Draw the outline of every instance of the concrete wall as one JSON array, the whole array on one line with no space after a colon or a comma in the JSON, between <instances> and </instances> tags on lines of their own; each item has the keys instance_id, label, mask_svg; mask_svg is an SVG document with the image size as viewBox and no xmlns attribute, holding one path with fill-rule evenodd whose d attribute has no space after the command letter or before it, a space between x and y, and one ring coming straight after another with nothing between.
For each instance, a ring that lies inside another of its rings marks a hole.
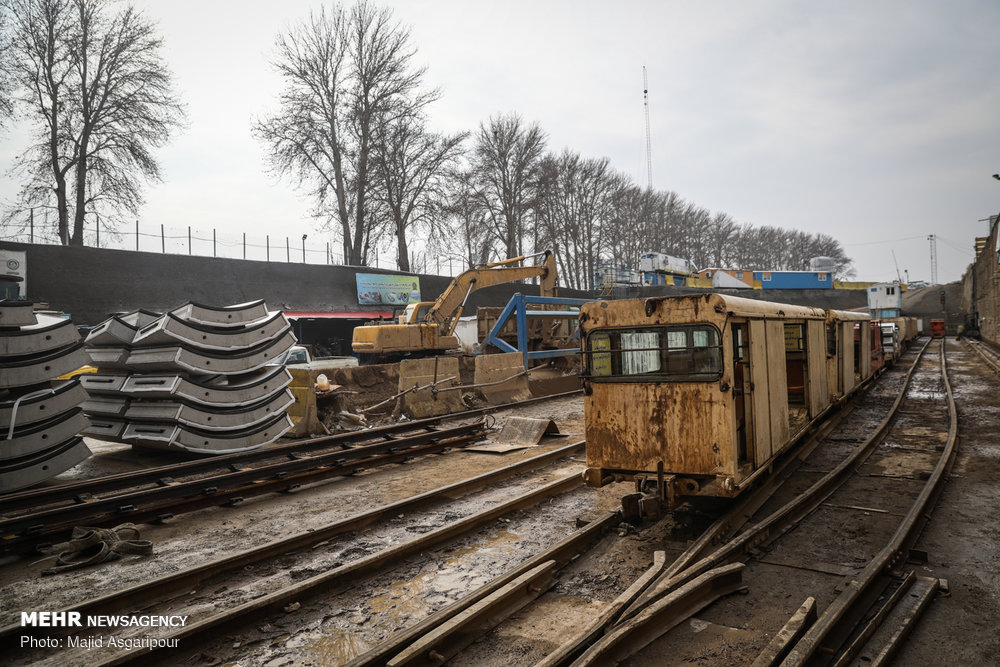
<instances>
[{"instance_id":1,"label":"concrete wall","mask_svg":"<svg viewBox=\"0 0 1000 667\"><path fill-rule=\"evenodd\" d=\"M355 273L397 273L373 268L254 261L129 251L0 242L0 249L26 251L28 299L47 302L51 308L69 312L77 325L95 325L114 312L126 312L141 308L161 312L191 301L212 305L230 305L264 298L270 308L291 311L385 311L385 307L358 306ZM714 290L722 293L783 303L847 310L866 306L865 290ZM537 285L508 284L489 287L471 294L464 313L473 316L479 306L504 306L514 293L539 294ZM616 289L613 298L634 298L713 291L701 288L659 286ZM419 277L423 299L433 300L446 288L452 278L412 273ZM560 296L593 298L592 292L560 288Z\"/></svg>"},{"instance_id":2,"label":"concrete wall","mask_svg":"<svg viewBox=\"0 0 1000 667\"><path fill-rule=\"evenodd\" d=\"M1000 346L1000 283L1000 266L998 266L998 225L1000 218L992 224L985 246L963 277L962 286L962 304L965 311L978 314L982 339Z\"/></svg>"},{"instance_id":3,"label":"concrete wall","mask_svg":"<svg viewBox=\"0 0 1000 667\"><path fill-rule=\"evenodd\" d=\"M0 242L0 249L25 251L27 268L27 299L49 303L51 308L69 313L77 325L95 325L116 312L126 312L141 308L161 312L191 301L220 306L264 299L270 308L291 311L387 311L385 306L358 306L355 273L399 273L367 267L331 266L276 262L266 262L129 251ZM465 312L473 314L479 305L504 305L515 292L538 294L538 286L523 284L510 284L490 287L471 294ZM419 276L423 299L433 300L447 287L452 278L420 274L409 274ZM564 289L566 296L589 294Z\"/></svg>"}]
</instances>

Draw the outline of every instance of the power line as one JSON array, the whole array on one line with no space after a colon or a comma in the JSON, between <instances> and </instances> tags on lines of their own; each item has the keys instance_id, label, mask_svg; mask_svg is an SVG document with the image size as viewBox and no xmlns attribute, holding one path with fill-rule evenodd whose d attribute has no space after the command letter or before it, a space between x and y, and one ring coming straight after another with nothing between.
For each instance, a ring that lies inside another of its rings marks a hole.
<instances>
[{"instance_id":1,"label":"power line","mask_svg":"<svg viewBox=\"0 0 1000 667\"><path fill-rule=\"evenodd\" d=\"M874 241L851 243L841 244L845 247L862 246L892 243L903 241L922 239L927 237L920 235L917 236L905 237L893 239L889 239L880 241Z\"/></svg>"}]
</instances>

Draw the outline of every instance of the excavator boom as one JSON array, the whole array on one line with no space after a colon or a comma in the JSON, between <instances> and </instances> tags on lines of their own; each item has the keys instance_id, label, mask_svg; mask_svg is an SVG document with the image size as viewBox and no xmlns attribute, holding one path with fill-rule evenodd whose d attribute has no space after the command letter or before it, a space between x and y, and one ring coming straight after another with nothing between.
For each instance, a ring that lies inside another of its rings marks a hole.
<instances>
[{"instance_id":1,"label":"excavator boom","mask_svg":"<svg viewBox=\"0 0 1000 667\"><path fill-rule=\"evenodd\" d=\"M441 352L459 347L457 339L453 334L470 293L489 286L540 277L540 290L542 296L555 296L557 279L555 256L549 251L544 251L544 263L536 266L511 266L532 256L517 257L468 270L458 275L434 303L411 304L406 311L405 322L358 327L354 331L352 347L355 353L374 355Z\"/></svg>"}]
</instances>

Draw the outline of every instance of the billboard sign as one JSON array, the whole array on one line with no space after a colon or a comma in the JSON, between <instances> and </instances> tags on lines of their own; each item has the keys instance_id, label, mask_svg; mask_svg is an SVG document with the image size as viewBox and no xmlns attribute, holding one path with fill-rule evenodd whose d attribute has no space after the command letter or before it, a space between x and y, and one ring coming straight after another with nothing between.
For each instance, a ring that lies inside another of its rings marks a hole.
<instances>
[{"instance_id":1,"label":"billboard sign","mask_svg":"<svg viewBox=\"0 0 1000 667\"><path fill-rule=\"evenodd\" d=\"M0 275L4 276L4 280L18 283L18 290L21 298L25 298L27 293L27 284L26 280L27 274L26 255L26 251L0 250Z\"/></svg>"},{"instance_id":2,"label":"billboard sign","mask_svg":"<svg viewBox=\"0 0 1000 667\"><path fill-rule=\"evenodd\" d=\"M403 306L421 301L419 277L394 274L371 274L357 273L356 280L359 305L378 305Z\"/></svg>"}]
</instances>

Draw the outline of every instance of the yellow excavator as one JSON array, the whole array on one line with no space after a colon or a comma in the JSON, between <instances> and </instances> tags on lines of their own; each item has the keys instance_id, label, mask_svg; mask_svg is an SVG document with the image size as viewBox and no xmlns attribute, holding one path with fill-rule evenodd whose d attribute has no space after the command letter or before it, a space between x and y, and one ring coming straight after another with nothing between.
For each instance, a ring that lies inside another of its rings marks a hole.
<instances>
[{"instance_id":1,"label":"yellow excavator","mask_svg":"<svg viewBox=\"0 0 1000 667\"><path fill-rule=\"evenodd\" d=\"M396 323L355 327L352 348L355 353L377 357L410 354L417 355L438 353L459 348L459 344L454 332L468 297L473 291L486 287L540 276L540 292L542 296L556 296L557 271L555 257L551 250L533 255L522 256L484 265L459 274L436 301L409 304ZM544 262L535 266L510 266L537 256L544 256Z\"/></svg>"}]
</instances>

